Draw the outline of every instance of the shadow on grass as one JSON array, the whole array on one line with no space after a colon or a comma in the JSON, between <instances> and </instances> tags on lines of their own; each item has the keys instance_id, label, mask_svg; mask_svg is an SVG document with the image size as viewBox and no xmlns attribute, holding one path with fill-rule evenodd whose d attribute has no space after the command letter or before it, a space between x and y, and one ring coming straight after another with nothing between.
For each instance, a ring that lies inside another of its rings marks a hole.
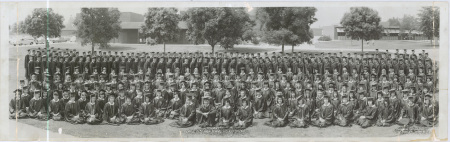
<instances>
[{"instance_id":1,"label":"shadow on grass","mask_svg":"<svg viewBox=\"0 0 450 142\"><path fill-rule=\"evenodd\" d=\"M111 45L113 46L111 46L107 48L98 49L98 50L105 51L122 51L129 50L133 50L137 49L133 47L119 46Z\"/></svg>"}]
</instances>

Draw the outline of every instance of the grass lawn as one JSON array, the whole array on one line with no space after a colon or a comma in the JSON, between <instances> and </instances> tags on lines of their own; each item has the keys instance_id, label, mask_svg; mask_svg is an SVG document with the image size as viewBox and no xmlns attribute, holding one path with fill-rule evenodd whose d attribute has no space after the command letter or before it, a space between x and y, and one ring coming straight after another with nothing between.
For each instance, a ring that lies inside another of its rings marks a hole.
<instances>
[{"instance_id":1,"label":"grass lawn","mask_svg":"<svg viewBox=\"0 0 450 142\"><path fill-rule=\"evenodd\" d=\"M200 137L252 137L256 138L267 137L319 137L323 136L328 137L378 137L415 136L428 137L430 134L413 134L401 135L393 131L400 126L382 127L375 127L363 129L358 126L354 126L345 128L336 126L323 129L312 127L305 129L292 129L288 127L282 128L272 128L262 125L267 119L254 121L254 126L238 133L231 134L226 132L216 135L198 132L200 128L197 126L183 129L170 127L169 124L174 120L167 120L162 124L152 126L140 125L129 125L113 126L107 125L93 126L85 124L83 125L73 125L65 122L43 121L24 119L17 122L24 123L42 129L48 129L53 132L57 132L60 127L63 133L77 137L97 137L120 138L165 138L172 137L177 138L181 137L185 138ZM24 65L23 61L28 49L40 47L43 49L44 45L30 45L26 46L9 46L9 66L10 90L7 90L9 98L13 96L12 90L18 86L18 80L25 79L24 74ZM376 41L375 44L365 47L365 51L374 51L377 47L381 51L389 49L392 54L396 48L403 49L416 49L417 54L422 51L418 49L424 49L428 52L430 57L438 59L438 55L439 49L430 45L429 41ZM294 48L294 52L337 52L341 51L345 54L348 52L360 52L360 42L354 41L352 46L350 41L331 41L329 42L319 42L312 45L301 45ZM106 49L101 49L102 51L147 52L164 52L162 45L151 46L140 44L111 44L112 46ZM252 53L277 52L281 51L281 46L261 45L237 45L234 49L225 50L216 46L216 52L248 52ZM166 52L193 52L197 51L206 52L211 52L211 47L208 45L166 45ZM77 49L80 51L91 51L90 46L81 47L78 43L58 43L50 45L52 47L66 49ZM285 46L285 52L291 52L291 46ZM14 126L15 121L10 121L10 127Z\"/></svg>"}]
</instances>

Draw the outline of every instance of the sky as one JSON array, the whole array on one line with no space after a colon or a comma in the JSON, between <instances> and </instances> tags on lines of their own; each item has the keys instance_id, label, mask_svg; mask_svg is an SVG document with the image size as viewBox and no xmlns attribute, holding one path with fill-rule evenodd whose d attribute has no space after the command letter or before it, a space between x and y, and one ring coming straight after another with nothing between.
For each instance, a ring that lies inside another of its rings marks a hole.
<instances>
[{"instance_id":1,"label":"sky","mask_svg":"<svg viewBox=\"0 0 450 142\"><path fill-rule=\"evenodd\" d=\"M348 12L351 6L347 5L339 4L341 5L331 5L321 6L323 5L315 6L317 9L316 15L317 21L311 25L311 28L319 28L324 26L339 25L341 19L346 12ZM369 7L377 11L383 22L393 17L401 18L406 14L416 16L423 5L386 5L381 5L377 4L379 5ZM32 5L19 5L14 7L10 14L9 23L11 25L18 21L23 21L27 15L31 14L33 7ZM75 14L80 12L80 7L72 6L52 6L50 3L50 7L57 13L64 17L66 23L71 16L75 18ZM132 12L136 13L143 14L148 10L143 6L118 6L119 11L124 12ZM176 6L178 8L183 10L188 9L188 7Z\"/></svg>"}]
</instances>

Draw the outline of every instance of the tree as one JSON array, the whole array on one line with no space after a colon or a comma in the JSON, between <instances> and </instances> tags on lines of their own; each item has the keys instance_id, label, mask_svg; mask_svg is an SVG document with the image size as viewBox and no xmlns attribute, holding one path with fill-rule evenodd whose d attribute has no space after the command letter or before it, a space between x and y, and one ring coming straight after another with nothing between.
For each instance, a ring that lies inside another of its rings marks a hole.
<instances>
[{"instance_id":1,"label":"tree","mask_svg":"<svg viewBox=\"0 0 450 142\"><path fill-rule=\"evenodd\" d=\"M388 19L389 26L400 26L401 24L399 18L397 18L393 17L393 18Z\"/></svg>"},{"instance_id":2,"label":"tree","mask_svg":"<svg viewBox=\"0 0 450 142\"><path fill-rule=\"evenodd\" d=\"M12 25L10 25L9 30L10 28L10 33L15 33L22 34L26 33L25 30L26 27L25 26L24 21L20 21L19 23L15 23Z\"/></svg>"},{"instance_id":3,"label":"tree","mask_svg":"<svg viewBox=\"0 0 450 142\"><path fill-rule=\"evenodd\" d=\"M417 29L418 24L417 20L414 16L408 15L404 15L404 17L402 19L400 27L400 33L407 33L409 38L411 36L412 32L412 31Z\"/></svg>"},{"instance_id":4,"label":"tree","mask_svg":"<svg viewBox=\"0 0 450 142\"><path fill-rule=\"evenodd\" d=\"M433 7L429 6L431 7L423 7L418 15L420 23L419 29L422 31L425 36L429 38L431 43L435 37L439 38L439 27L440 19L439 14L440 16L439 8L437 7Z\"/></svg>"},{"instance_id":5,"label":"tree","mask_svg":"<svg viewBox=\"0 0 450 142\"><path fill-rule=\"evenodd\" d=\"M318 20L314 16L317 9L313 7L266 7L264 8L258 8L256 16L260 26L262 40L270 44L281 45L282 47L282 52L284 52L284 44L292 45L292 51L295 45L298 45L304 43L311 43L311 40L313 37L312 31L310 29L310 25Z\"/></svg>"},{"instance_id":6,"label":"tree","mask_svg":"<svg viewBox=\"0 0 450 142\"><path fill-rule=\"evenodd\" d=\"M351 38L353 40L361 40L362 45L362 50L363 52L363 48L364 40L368 41L369 40L376 40L381 38L382 34L383 28L380 24L381 19L378 15L378 12L370 8L366 7L351 7L349 12L345 13L340 23L344 28L344 32L345 32L347 37Z\"/></svg>"},{"instance_id":7,"label":"tree","mask_svg":"<svg viewBox=\"0 0 450 142\"><path fill-rule=\"evenodd\" d=\"M23 23L19 23L19 29L21 26L23 30L22 32L30 35L34 38L44 37L45 39L46 48L48 48L48 41L47 41L49 37L59 37L61 33L61 29L65 27L63 24L64 19L63 16L53 12L54 11L50 8L37 8L33 10L32 14L27 16Z\"/></svg>"},{"instance_id":8,"label":"tree","mask_svg":"<svg viewBox=\"0 0 450 142\"><path fill-rule=\"evenodd\" d=\"M145 38L150 37L155 40L159 43L163 43L164 45L164 53L165 51L165 43L168 41L174 40L175 39L177 35L179 30L178 26L179 18L178 13L177 15L178 10L174 8L148 8L148 12L145 14L145 18L144 25L142 25L141 30L144 35Z\"/></svg>"},{"instance_id":9,"label":"tree","mask_svg":"<svg viewBox=\"0 0 450 142\"><path fill-rule=\"evenodd\" d=\"M214 48L218 43L222 47L226 49L231 48L238 43L238 40L244 40L243 36L247 29L246 25L252 25L248 13L246 13L244 8L237 8L221 7L217 8L209 7L203 7L201 8L191 8L187 10L183 18L187 23L188 29L186 34L189 40L195 44L199 44L207 42L212 48L212 52L214 52Z\"/></svg>"},{"instance_id":10,"label":"tree","mask_svg":"<svg viewBox=\"0 0 450 142\"><path fill-rule=\"evenodd\" d=\"M108 42L112 39L118 37L121 29L120 25L121 21L119 20L120 16L120 11L116 8L82 8L81 11L80 16L77 16L74 22L75 27L77 28L76 33L77 38L79 38L82 46L89 44L91 44L92 48L92 53L94 52L94 48L97 43L100 48L104 48L108 47Z\"/></svg>"}]
</instances>

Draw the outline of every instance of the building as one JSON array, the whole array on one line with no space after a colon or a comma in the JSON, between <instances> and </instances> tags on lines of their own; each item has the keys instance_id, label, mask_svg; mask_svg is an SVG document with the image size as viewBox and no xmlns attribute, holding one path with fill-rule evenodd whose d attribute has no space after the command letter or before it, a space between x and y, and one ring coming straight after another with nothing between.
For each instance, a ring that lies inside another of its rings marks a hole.
<instances>
[{"instance_id":1,"label":"building","mask_svg":"<svg viewBox=\"0 0 450 142\"><path fill-rule=\"evenodd\" d=\"M424 36L422 32L416 30L412 30L411 35L406 34L402 34L399 26L391 26L386 22L379 23L383 26L384 30L382 34L384 34L383 35L380 40L428 40L428 38ZM331 39L336 40L351 40L351 39L345 36L345 32L343 27L339 25L333 25L331 26L326 26L322 27L322 31L321 32L323 36L330 36Z\"/></svg>"},{"instance_id":2,"label":"building","mask_svg":"<svg viewBox=\"0 0 450 142\"><path fill-rule=\"evenodd\" d=\"M118 37L111 40L110 43L121 43L132 44L145 43L145 39L139 34L139 30L140 28L144 23L145 18L144 15L131 12L121 12L120 18L121 22L121 30ZM190 43L187 39L185 34L187 30L187 23L183 21L179 21L178 25L180 29L179 38L178 37L175 41L167 42L170 44L186 44ZM61 36L66 37L71 37L75 36L75 34L76 28L72 25L67 24L65 28L62 29L62 31ZM78 13L77 16L79 15Z\"/></svg>"}]
</instances>

